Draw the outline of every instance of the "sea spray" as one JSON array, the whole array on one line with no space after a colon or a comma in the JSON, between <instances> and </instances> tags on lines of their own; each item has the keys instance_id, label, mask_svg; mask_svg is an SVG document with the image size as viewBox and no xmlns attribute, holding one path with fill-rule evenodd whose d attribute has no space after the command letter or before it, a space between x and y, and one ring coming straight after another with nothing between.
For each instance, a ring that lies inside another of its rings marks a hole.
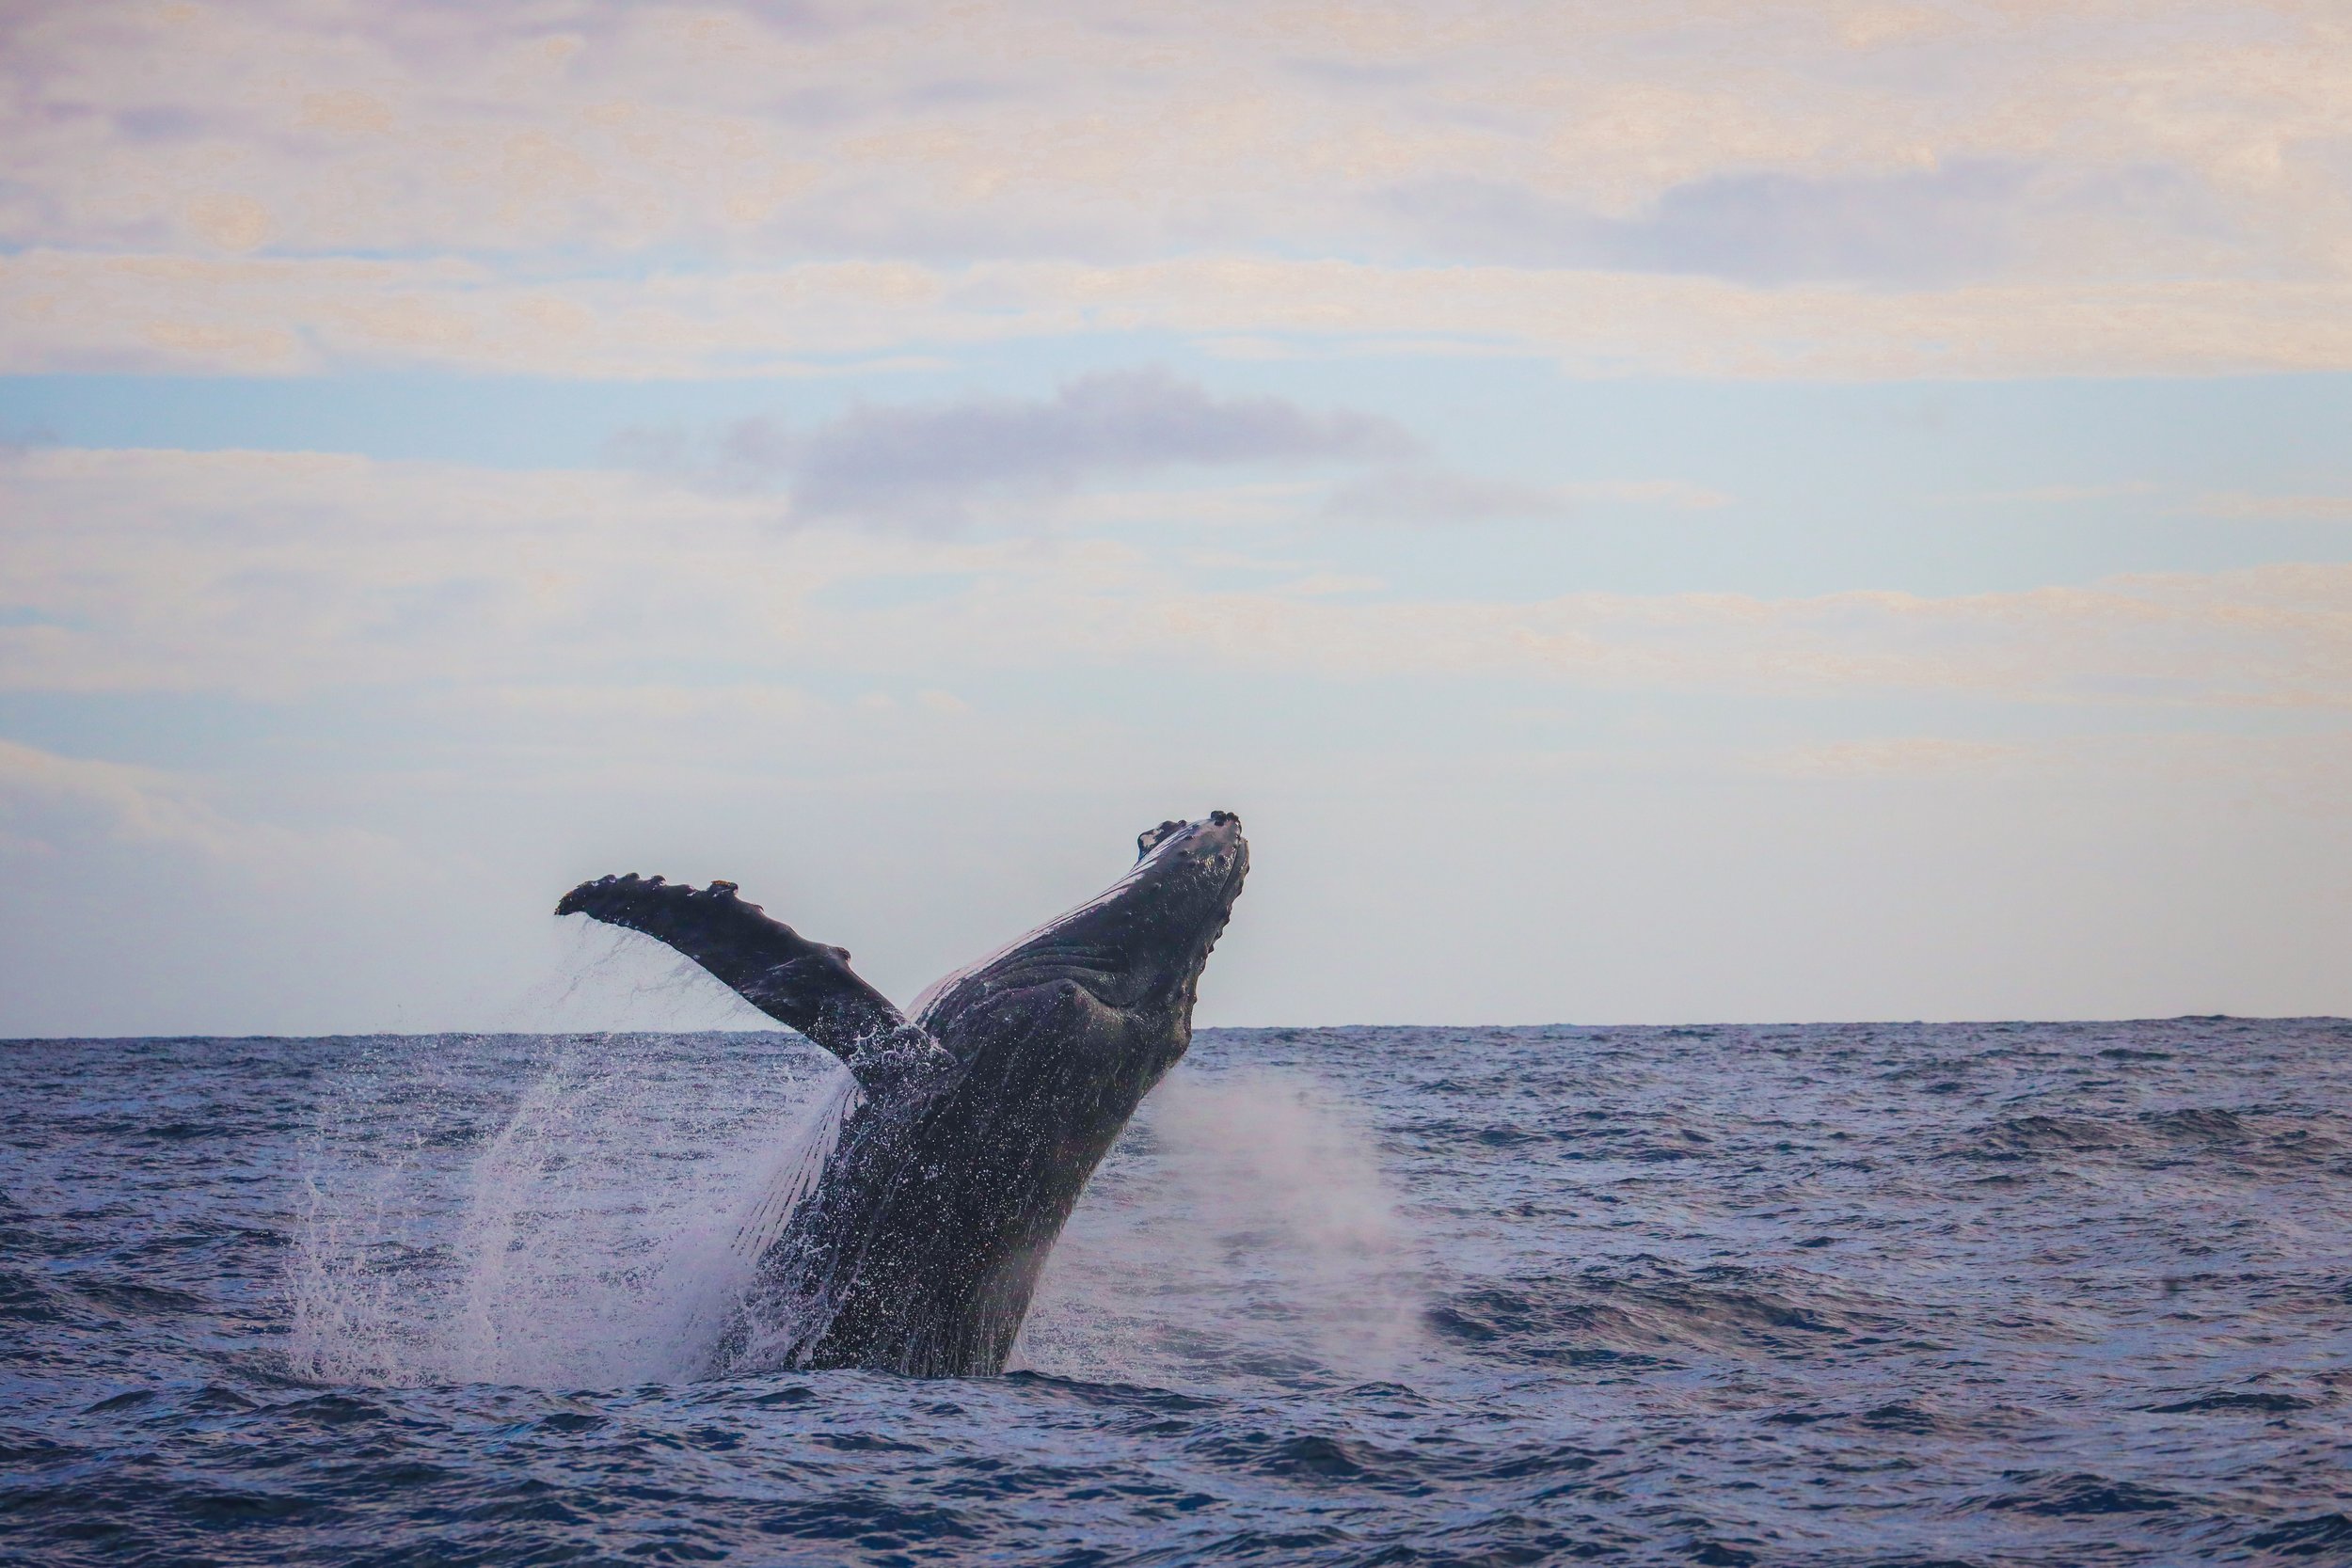
<instances>
[{"instance_id":1,"label":"sea spray","mask_svg":"<svg viewBox=\"0 0 2352 1568\"><path fill-rule=\"evenodd\" d=\"M803 1103L787 1135L779 1142L731 1223L730 1254L739 1279L724 1310L726 1324L706 1365L713 1375L726 1376L768 1370L789 1362L791 1348L830 1323L834 1302L830 1291L801 1278L776 1280L771 1272L774 1251L803 1201L812 1192L837 1148L848 1121L864 1101L858 1086L845 1068Z\"/></svg>"},{"instance_id":2,"label":"sea spray","mask_svg":"<svg viewBox=\"0 0 2352 1568\"><path fill-rule=\"evenodd\" d=\"M389 1151L365 1124L388 1099L429 1113L433 1098L404 1089L387 1063L353 1075L310 1142L302 1214L285 1282L292 1315L287 1352L297 1372L325 1380L402 1385L476 1381L543 1386L609 1386L701 1376L751 1277L748 1255L738 1240L804 1170L843 1073L792 1046L746 1062L719 1037L576 1037L548 1058L515 1063L526 1084L502 1122L469 1128L433 1126ZM715 1088L707 1057L735 1053L723 1093Z\"/></svg>"},{"instance_id":3,"label":"sea spray","mask_svg":"<svg viewBox=\"0 0 2352 1568\"><path fill-rule=\"evenodd\" d=\"M695 962L634 933L582 920L558 921L548 936L544 964L533 975L489 1001L490 1016L501 1028L548 1030L621 1020L641 1021L668 1034L745 1030L772 1033L774 1023Z\"/></svg>"},{"instance_id":4,"label":"sea spray","mask_svg":"<svg viewBox=\"0 0 2352 1568\"><path fill-rule=\"evenodd\" d=\"M339 1179L324 1170L323 1135L314 1133L303 1148L302 1199L281 1285L290 1308L286 1354L296 1374L323 1383L385 1386L413 1380L421 1362L417 1316L406 1309L422 1283L420 1259L404 1257L401 1238L409 1217L417 1139L402 1139L384 1150L383 1164Z\"/></svg>"},{"instance_id":5,"label":"sea spray","mask_svg":"<svg viewBox=\"0 0 2352 1568\"><path fill-rule=\"evenodd\" d=\"M1155 1089L1074 1214L1048 1265L1013 1364L1065 1376L1179 1386L1243 1366L1272 1376L1358 1380L1392 1376L1422 1351L1423 1265L1418 1242L1382 1170L1378 1148L1347 1096L1309 1073L1269 1069L1210 1072L1184 1066Z\"/></svg>"}]
</instances>

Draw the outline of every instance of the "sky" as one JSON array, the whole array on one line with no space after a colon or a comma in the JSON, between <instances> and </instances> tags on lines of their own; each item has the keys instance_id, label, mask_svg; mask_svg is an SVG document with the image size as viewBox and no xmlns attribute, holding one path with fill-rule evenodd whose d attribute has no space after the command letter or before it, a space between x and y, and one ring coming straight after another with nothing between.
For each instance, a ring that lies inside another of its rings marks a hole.
<instances>
[{"instance_id":1,"label":"sky","mask_svg":"<svg viewBox=\"0 0 2352 1568\"><path fill-rule=\"evenodd\" d=\"M1204 1024L1642 1022L2352 1013L2352 16L2338 0L1648 0L1193 5L83 4L0 11L0 1036L739 1026L760 1020L657 949L550 915L566 887L607 871L729 879L899 998L1120 875L1143 827L1232 808L1251 834L1252 878L1200 992Z\"/></svg>"}]
</instances>

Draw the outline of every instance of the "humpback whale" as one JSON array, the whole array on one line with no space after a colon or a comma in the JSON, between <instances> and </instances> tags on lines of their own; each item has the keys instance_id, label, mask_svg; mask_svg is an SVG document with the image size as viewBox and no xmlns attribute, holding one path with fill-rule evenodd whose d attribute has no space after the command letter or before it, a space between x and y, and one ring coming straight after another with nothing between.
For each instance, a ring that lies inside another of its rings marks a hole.
<instances>
[{"instance_id":1,"label":"humpback whale","mask_svg":"<svg viewBox=\"0 0 2352 1568\"><path fill-rule=\"evenodd\" d=\"M808 941L719 880L701 890L630 874L580 883L556 908L656 937L846 1064L853 1085L837 1101L834 1133L747 1224L739 1243L755 1258L755 1283L720 1343L721 1367L871 1368L924 1377L1001 1372L1049 1252L1086 1182L1146 1094L1187 1050L1198 982L1247 875L1248 853L1238 817L1219 810L1198 821L1168 821L1138 835L1136 865L1103 893L980 960L934 983L905 1014L852 972L847 950Z\"/></svg>"}]
</instances>

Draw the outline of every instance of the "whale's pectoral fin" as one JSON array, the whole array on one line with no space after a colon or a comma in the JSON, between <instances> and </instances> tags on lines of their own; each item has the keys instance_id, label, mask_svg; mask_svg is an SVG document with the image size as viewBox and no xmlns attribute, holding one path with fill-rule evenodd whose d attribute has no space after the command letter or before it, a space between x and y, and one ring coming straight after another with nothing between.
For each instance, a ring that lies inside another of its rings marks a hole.
<instances>
[{"instance_id":1,"label":"whale's pectoral fin","mask_svg":"<svg viewBox=\"0 0 2352 1568\"><path fill-rule=\"evenodd\" d=\"M847 1063L870 1095L953 1065L950 1056L850 968L847 950L810 942L738 896L736 884L718 880L702 890L630 874L580 883L558 903L556 914L585 913L594 919L654 936L702 966L765 1013L800 1032Z\"/></svg>"}]
</instances>

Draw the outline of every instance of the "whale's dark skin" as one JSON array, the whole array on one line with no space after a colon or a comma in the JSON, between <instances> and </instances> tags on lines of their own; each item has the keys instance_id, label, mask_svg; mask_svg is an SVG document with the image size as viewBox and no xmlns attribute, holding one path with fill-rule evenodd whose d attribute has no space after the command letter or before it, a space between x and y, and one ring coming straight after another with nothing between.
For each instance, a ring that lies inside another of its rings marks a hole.
<instances>
[{"instance_id":1,"label":"whale's dark skin","mask_svg":"<svg viewBox=\"0 0 2352 1568\"><path fill-rule=\"evenodd\" d=\"M848 1065L860 1091L821 1169L775 1235L755 1237L759 1283L721 1352L729 1364L874 1368L927 1377L1001 1371L1048 1253L1089 1178L1146 1094L1188 1048L1197 984L1244 881L1249 854L1236 816L1218 811L1200 822L1168 822L1139 836L1136 866L1106 892L986 959L936 984L909 1018L850 971L846 950L809 942L719 881L704 891L630 876L581 883L557 908L656 936Z\"/></svg>"}]
</instances>

